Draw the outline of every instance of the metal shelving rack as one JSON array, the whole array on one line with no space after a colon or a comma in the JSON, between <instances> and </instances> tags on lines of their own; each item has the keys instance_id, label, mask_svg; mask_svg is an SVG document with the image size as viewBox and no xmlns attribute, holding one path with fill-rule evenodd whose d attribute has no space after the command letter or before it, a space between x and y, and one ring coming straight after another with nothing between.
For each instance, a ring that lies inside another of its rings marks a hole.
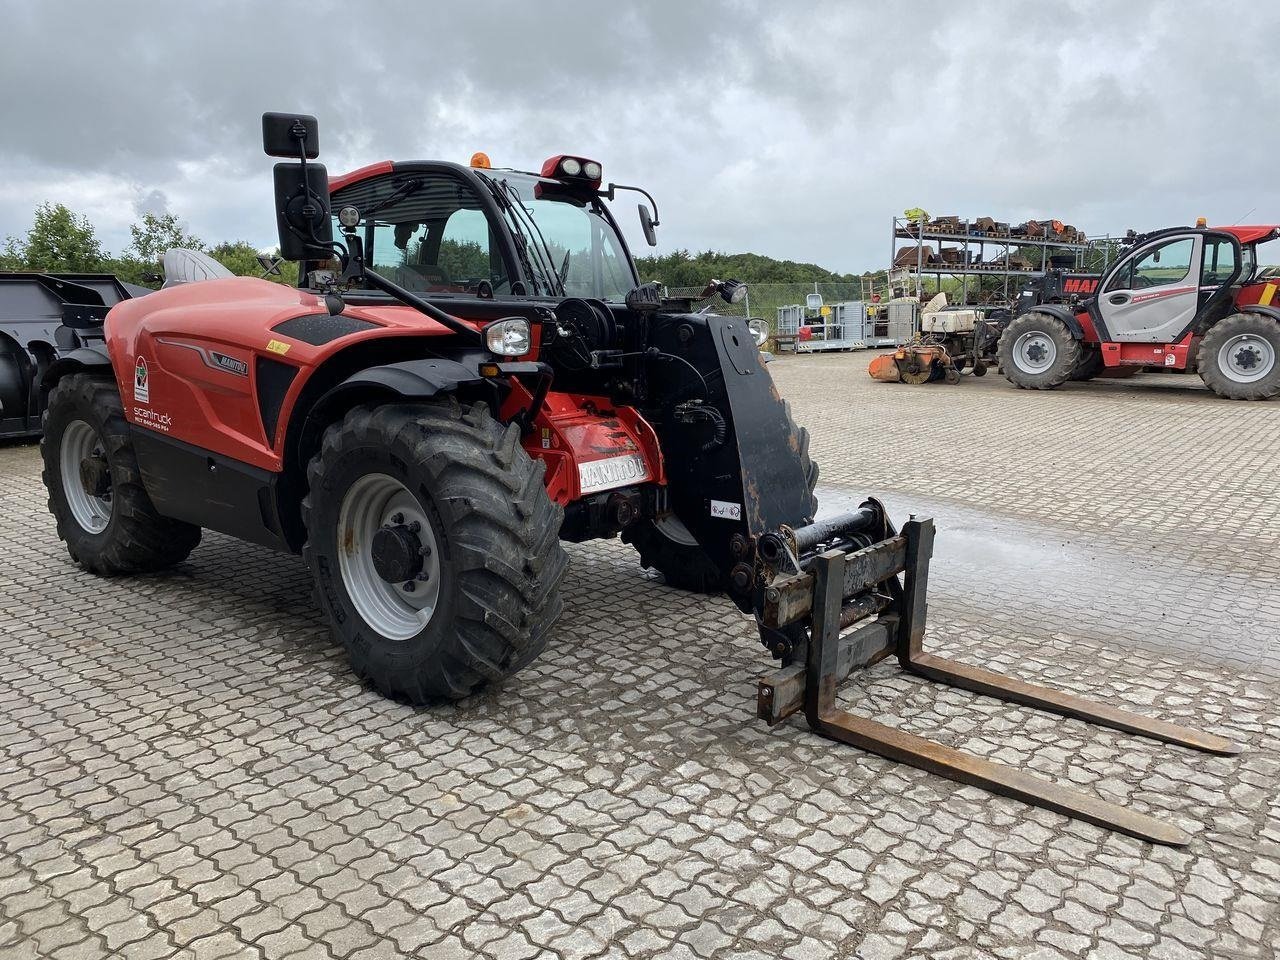
<instances>
[{"instance_id":1,"label":"metal shelving rack","mask_svg":"<svg viewBox=\"0 0 1280 960\"><path fill-rule=\"evenodd\" d=\"M962 284L962 302L969 305L969 277L999 277L1003 279L1002 298L1007 304L1018 291L1010 291L1010 280L1043 276L1050 267L1051 251L1069 252L1073 258L1072 269L1083 269L1089 252L1100 246L1103 251L1103 270L1109 259L1111 236L1075 241L1057 240L1046 225L1041 236L1015 235L994 231L979 231L969 220L961 221L957 233L928 228L922 223L903 217L893 217L889 279L891 292L900 295L914 295L924 300L924 277L934 275L940 292L943 277L960 277ZM936 241L940 258L944 243L960 246L960 261L932 264L924 262L926 241ZM1028 250L1039 253L1039 265L1030 269L1022 269L1012 265L1010 259L1014 247L1024 256ZM904 240L912 241L916 249L916 262L905 266L898 263ZM987 251L995 247L996 255L990 258ZM974 251L978 261L972 261Z\"/></svg>"}]
</instances>

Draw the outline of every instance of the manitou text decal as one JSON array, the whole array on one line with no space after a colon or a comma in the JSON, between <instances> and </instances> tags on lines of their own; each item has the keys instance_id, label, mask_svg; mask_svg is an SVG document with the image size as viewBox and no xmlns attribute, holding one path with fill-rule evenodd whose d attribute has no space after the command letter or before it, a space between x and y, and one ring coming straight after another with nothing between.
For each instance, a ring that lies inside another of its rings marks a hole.
<instances>
[{"instance_id":1,"label":"manitou text decal","mask_svg":"<svg viewBox=\"0 0 1280 960\"><path fill-rule=\"evenodd\" d=\"M226 355L211 351L209 355L212 362L215 366L227 372L243 377L247 376L248 372L248 365L243 361Z\"/></svg>"},{"instance_id":2,"label":"manitou text decal","mask_svg":"<svg viewBox=\"0 0 1280 960\"><path fill-rule=\"evenodd\" d=\"M134 377L133 392L135 401L144 404L149 403L149 375L148 366L144 358L140 354L136 359Z\"/></svg>"},{"instance_id":3,"label":"manitou text decal","mask_svg":"<svg viewBox=\"0 0 1280 960\"><path fill-rule=\"evenodd\" d=\"M644 457L638 454L628 454L620 456L580 463L578 467L581 493L586 494L642 481L648 480L648 469Z\"/></svg>"}]
</instances>

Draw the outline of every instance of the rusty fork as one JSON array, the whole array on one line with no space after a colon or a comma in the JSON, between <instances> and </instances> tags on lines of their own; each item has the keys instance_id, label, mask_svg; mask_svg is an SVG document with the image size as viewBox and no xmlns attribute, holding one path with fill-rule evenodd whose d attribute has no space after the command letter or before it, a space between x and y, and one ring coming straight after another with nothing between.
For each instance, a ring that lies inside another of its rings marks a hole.
<instances>
[{"instance_id":1,"label":"rusty fork","mask_svg":"<svg viewBox=\"0 0 1280 960\"><path fill-rule=\"evenodd\" d=\"M807 611L812 627L805 664L786 667L759 682L758 714L773 725L802 708L810 727L822 735L902 763L1151 842L1177 846L1190 843L1190 836L1178 827L1002 763L986 760L843 710L836 703L836 687L853 670L896 654L902 668L936 681L1157 740L1216 754L1237 754L1240 748L1224 738L1143 716L931 654L923 651L928 571L934 535L933 520L912 518L897 536L858 551L828 550L815 557L800 575L786 578L782 584L782 617ZM879 603L869 603L864 591L851 602L845 597L880 583L890 594ZM883 606L878 618L863 624L842 639L841 629Z\"/></svg>"}]
</instances>

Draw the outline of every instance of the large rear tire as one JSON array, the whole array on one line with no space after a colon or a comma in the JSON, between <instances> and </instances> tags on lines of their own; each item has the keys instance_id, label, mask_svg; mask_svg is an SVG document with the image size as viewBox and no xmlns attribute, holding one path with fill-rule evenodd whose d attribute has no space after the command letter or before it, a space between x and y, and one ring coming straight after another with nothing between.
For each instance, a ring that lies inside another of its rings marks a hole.
<instances>
[{"instance_id":1,"label":"large rear tire","mask_svg":"<svg viewBox=\"0 0 1280 960\"><path fill-rule=\"evenodd\" d=\"M621 539L636 548L643 569L653 569L661 574L668 585L678 589L707 594L722 593L726 588L725 576L701 548L682 522L673 516L659 520L643 520L622 530ZM817 500L814 494L820 468L809 456L810 437L807 429L796 425L792 416L789 402L783 402L788 423L797 430L798 448L810 495L809 513L804 522L812 521L817 509Z\"/></svg>"},{"instance_id":2,"label":"large rear tire","mask_svg":"<svg viewBox=\"0 0 1280 960\"><path fill-rule=\"evenodd\" d=\"M41 452L44 463L42 478L49 494L48 509L54 517L59 538L65 542L71 558L84 569L103 576L164 570L186 559L201 539L200 527L159 515L144 488L119 392L113 380L86 374L72 374L60 380L52 389L43 420Z\"/></svg>"},{"instance_id":3,"label":"large rear tire","mask_svg":"<svg viewBox=\"0 0 1280 960\"><path fill-rule=\"evenodd\" d=\"M303 553L335 637L347 649L354 672L387 696L415 704L465 697L486 683L504 680L540 655L561 609L559 588L569 562L558 538L563 512L545 493L542 463L533 461L521 447L518 427L497 423L482 403L465 409L453 400L444 403L359 406L325 432L321 448L308 467L309 492L302 505L308 536Z\"/></svg>"},{"instance_id":4,"label":"large rear tire","mask_svg":"<svg viewBox=\"0 0 1280 960\"><path fill-rule=\"evenodd\" d=\"M1280 395L1280 324L1269 316L1245 313L1229 316L1213 326L1202 339L1197 356L1197 369L1204 383L1220 397L1237 400L1264 400Z\"/></svg>"},{"instance_id":5,"label":"large rear tire","mask_svg":"<svg viewBox=\"0 0 1280 960\"><path fill-rule=\"evenodd\" d=\"M1070 379L1080 365L1082 346L1062 320L1050 314L1032 311L1012 321L1001 336L998 347L998 357L1001 370L1010 382L1023 389L1053 389Z\"/></svg>"}]
</instances>

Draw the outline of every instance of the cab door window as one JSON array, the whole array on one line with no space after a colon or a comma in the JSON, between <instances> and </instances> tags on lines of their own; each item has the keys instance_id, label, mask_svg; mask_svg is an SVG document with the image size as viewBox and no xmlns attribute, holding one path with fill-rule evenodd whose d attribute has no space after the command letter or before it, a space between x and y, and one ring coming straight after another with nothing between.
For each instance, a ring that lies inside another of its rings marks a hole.
<instances>
[{"instance_id":1,"label":"cab door window","mask_svg":"<svg viewBox=\"0 0 1280 960\"><path fill-rule=\"evenodd\" d=\"M1195 237L1183 237L1166 242L1125 264L1107 285L1107 292L1118 290L1138 290L1178 283L1187 279L1191 269L1191 260L1195 250Z\"/></svg>"}]
</instances>

